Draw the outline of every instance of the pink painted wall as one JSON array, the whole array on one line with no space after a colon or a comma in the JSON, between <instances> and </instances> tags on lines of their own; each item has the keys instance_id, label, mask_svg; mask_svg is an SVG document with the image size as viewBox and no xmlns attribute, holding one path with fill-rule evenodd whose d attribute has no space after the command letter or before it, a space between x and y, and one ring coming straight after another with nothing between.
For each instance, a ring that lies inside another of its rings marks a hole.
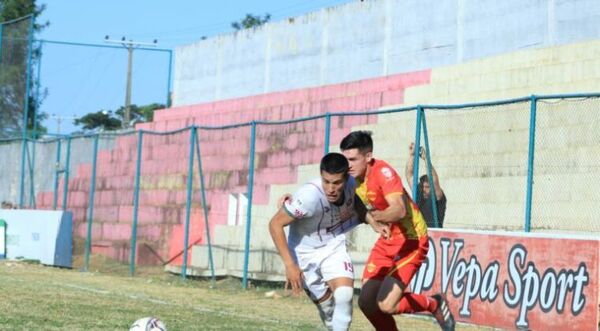
<instances>
[{"instance_id":1,"label":"pink painted wall","mask_svg":"<svg viewBox=\"0 0 600 331\"><path fill-rule=\"evenodd\" d=\"M174 108L156 111L153 122L140 124L135 128L154 131L177 130L193 124L203 126L219 126L257 121L279 121L338 112L362 112L386 106L402 104L406 87L429 83L430 70L333 85L295 90ZM178 134L163 136L145 134L143 142L138 219L138 263L145 264L171 263L180 264L183 245L183 229L185 217L186 187L189 149L189 130ZM92 251L123 261L128 261L133 211L133 195L137 140L135 135L118 137L113 149L100 152L98 156L94 214ZM318 163L324 151L325 119L320 119L281 125L257 125L253 204L268 204L270 185L297 182L297 168L301 165ZM236 128L217 130L199 130L199 137L207 196L210 226L227 223L228 193L246 193L249 173L250 125ZM87 231L86 217L92 165L83 163L77 170L77 176L69 180L68 208L74 212L74 233L76 237L85 238ZM204 221L200 201L197 159L195 163L194 192L189 244L202 243L205 237ZM336 144L353 126L377 122L377 116L352 116L343 118L333 117L331 124L331 142ZM38 196L41 207L52 207L52 193L45 192Z\"/></svg>"}]
</instances>

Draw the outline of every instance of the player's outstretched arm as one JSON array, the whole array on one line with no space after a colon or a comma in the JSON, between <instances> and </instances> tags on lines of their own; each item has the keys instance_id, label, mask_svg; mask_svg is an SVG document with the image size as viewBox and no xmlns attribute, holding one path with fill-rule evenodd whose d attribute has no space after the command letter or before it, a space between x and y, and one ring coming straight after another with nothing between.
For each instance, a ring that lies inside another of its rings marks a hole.
<instances>
[{"instance_id":1,"label":"player's outstretched arm","mask_svg":"<svg viewBox=\"0 0 600 331\"><path fill-rule=\"evenodd\" d=\"M284 227L290 224L294 220L282 207L279 210L271 220L269 224L269 229L271 237L283 261L286 271L286 288L288 284L291 286L293 294L300 294L302 290L302 272L299 267L293 259L290 251L288 247L287 240L285 236Z\"/></svg>"},{"instance_id":2,"label":"player's outstretched arm","mask_svg":"<svg viewBox=\"0 0 600 331\"><path fill-rule=\"evenodd\" d=\"M405 177L409 186L412 187L413 183L414 158L414 142L411 142L409 146L409 153L405 167Z\"/></svg>"},{"instance_id":3,"label":"player's outstretched arm","mask_svg":"<svg viewBox=\"0 0 600 331\"><path fill-rule=\"evenodd\" d=\"M437 173L432 163L431 165L431 170L433 182L435 190L436 200L438 200L438 201L442 199L444 194L439 182L439 178Z\"/></svg>"},{"instance_id":4,"label":"player's outstretched arm","mask_svg":"<svg viewBox=\"0 0 600 331\"><path fill-rule=\"evenodd\" d=\"M389 206L384 210L374 210L369 212L372 216L375 221L383 223L393 223L399 221L406 216L406 204L404 200L404 194L398 193L394 193L384 196Z\"/></svg>"}]
</instances>

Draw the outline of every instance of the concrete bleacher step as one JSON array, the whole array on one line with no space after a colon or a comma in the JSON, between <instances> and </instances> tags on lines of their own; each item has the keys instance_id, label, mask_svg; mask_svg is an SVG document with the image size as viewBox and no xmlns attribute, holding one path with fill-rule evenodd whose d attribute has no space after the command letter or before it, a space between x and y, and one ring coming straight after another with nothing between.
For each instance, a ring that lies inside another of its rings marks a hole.
<instances>
[{"instance_id":1,"label":"concrete bleacher step","mask_svg":"<svg viewBox=\"0 0 600 331\"><path fill-rule=\"evenodd\" d=\"M590 86L594 86L598 78L597 71L588 69L599 66L600 61L596 55L600 42L583 42L549 48L535 49L526 49L521 51L478 59L450 66L437 68L432 72L430 84L412 87L406 90L404 101L407 105L428 104L458 104L477 100L484 101L508 99L534 94L540 95L561 94L567 91L590 91ZM539 63L544 63L543 70Z\"/></svg>"}]
</instances>

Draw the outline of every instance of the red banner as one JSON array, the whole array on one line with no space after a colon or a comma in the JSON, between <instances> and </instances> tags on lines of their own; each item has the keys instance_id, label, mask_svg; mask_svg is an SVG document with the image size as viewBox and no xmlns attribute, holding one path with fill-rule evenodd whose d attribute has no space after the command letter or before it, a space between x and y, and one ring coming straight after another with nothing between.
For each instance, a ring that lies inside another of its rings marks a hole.
<instances>
[{"instance_id":1,"label":"red banner","mask_svg":"<svg viewBox=\"0 0 600 331\"><path fill-rule=\"evenodd\" d=\"M546 330L597 330L599 322L599 285L600 239L562 235L558 235L464 231L430 230L430 247L427 259L411 283L411 288L418 293L433 294L437 292L445 292L457 321L509 329Z\"/></svg>"}]
</instances>

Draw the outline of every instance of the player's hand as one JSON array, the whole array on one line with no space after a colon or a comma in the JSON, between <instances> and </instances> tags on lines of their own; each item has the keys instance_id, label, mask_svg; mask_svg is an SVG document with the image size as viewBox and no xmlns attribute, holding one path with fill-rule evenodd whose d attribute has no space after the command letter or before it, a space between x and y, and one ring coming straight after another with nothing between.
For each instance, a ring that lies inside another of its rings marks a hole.
<instances>
[{"instance_id":1,"label":"player's hand","mask_svg":"<svg viewBox=\"0 0 600 331\"><path fill-rule=\"evenodd\" d=\"M292 294L295 295L301 295L303 286L302 284L303 280L303 275L300 269L296 263L292 265L286 266L286 281L284 290L287 291L291 286Z\"/></svg>"},{"instance_id":2,"label":"player's hand","mask_svg":"<svg viewBox=\"0 0 600 331\"><path fill-rule=\"evenodd\" d=\"M287 193L285 193L278 199L277 204L277 209L281 209L283 206L286 200L291 200L292 196L291 194Z\"/></svg>"},{"instance_id":3,"label":"player's hand","mask_svg":"<svg viewBox=\"0 0 600 331\"><path fill-rule=\"evenodd\" d=\"M370 224L374 231L382 236L386 239L388 239L390 235L390 228L389 224L385 224L378 222L373 222Z\"/></svg>"},{"instance_id":4,"label":"player's hand","mask_svg":"<svg viewBox=\"0 0 600 331\"><path fill-rule=\"evenodd\" d=\"M415 146L414 142L411 142L409 146L409 156L414 158ZM426 154L425 156L425 151L424 147L420 147L419 150L419 157L424 160L425 160Z\"/></svg>"}]
</instances>

